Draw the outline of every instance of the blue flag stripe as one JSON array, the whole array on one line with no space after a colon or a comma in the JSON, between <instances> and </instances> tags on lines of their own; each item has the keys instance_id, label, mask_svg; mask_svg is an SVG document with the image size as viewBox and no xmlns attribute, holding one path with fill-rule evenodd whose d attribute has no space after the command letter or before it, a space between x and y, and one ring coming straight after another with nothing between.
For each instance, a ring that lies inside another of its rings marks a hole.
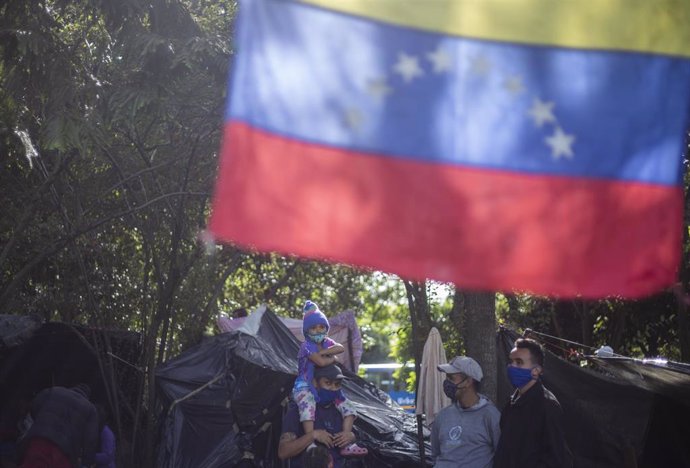
<instances>
[{"instance_id":1,"label":"blue flag stripe","mask_svg":"<svg viewBox=\"0 0 690 468\"><path fill-rule=\"evenodd\" d=\"M644 54L599 52L515 45L451 37L392 26L287 2L244 2L240 15L239 38L242 49L236 60L227 119L239 120L265 130L302 141L389 157L407 158L435 163L529 173L635 181L675 186L681 182L681 158L690 98L690 60Z\"/></svg>"}]
</instances>

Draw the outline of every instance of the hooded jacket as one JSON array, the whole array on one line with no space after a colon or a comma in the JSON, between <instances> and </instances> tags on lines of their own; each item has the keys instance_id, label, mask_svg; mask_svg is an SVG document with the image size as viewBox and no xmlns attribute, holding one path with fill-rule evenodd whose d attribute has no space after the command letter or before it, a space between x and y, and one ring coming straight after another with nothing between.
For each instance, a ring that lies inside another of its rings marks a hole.
<instances>
[{"instance_id":1,"label":"hooded jacket","mask_svg":"<svg viewBox=\"0 0 690 468\"><path fill-rule=\"evenodd\" d=\"M55 386L45 389L36 396L32 404L31 414L34 421L25 438L26 441L35 438L47 439L56 445L70 460L73 466L78 466L77 462L80 457L82 465L89 465L93 464L98 442L98 419L95 407L79 389Z\"/></svg>"},{"instance_id":2,"label":"hooded jacket","mask_svg":"<svg viewBox=\"0 0 690 468\"><path fill-rule=\"evenodd\" d=\"M456 402L444 408L437 414L432 426L431 440L432 456L435 468L491 468L493 456L500 435L499 424L500 414L496 406L481 394L477 404L469 408L463 408Z\"/></svg>"}]
</instances>

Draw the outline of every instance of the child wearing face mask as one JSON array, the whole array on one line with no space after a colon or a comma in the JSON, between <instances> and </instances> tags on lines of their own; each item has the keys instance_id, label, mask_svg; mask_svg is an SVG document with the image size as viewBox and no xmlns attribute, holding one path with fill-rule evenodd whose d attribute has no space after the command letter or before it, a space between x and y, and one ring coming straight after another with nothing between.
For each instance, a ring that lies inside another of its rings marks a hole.
<instances>
[{"instance_id":1,"label":"child wearing face mask","mask_svg":"<svg viewBox=\"0 0 690 468\"><path fill-rule=\"evenodd\" d=\"M336 355L344 352L344 347L328 337L329 323L326 317L313 301L306 301L303 310L303 331L305 339L300 348L298 355L298 374L293 389L293 398L298 406L300 419L305 433L313 432L316 408L316 403L322 400L313 384L315 366L324 367L335 363ZM351 402L345 398L344 394L341 390L333 402L343 418L343 428L347 433L351 431L356 412ZM358 456L366 455L369 451L354 444L341 449L341 454L345 456L351 455Z\"/></svg>"}]
</instances>

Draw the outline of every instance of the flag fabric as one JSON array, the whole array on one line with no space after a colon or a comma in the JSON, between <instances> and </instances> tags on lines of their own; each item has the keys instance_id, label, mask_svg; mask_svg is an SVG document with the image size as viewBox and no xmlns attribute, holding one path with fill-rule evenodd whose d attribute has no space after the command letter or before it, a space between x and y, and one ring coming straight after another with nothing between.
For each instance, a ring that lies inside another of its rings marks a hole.
<instances>
[{"instance_id":1,"label":"flag fabric","mask_svg":"<svg viewBox=\"0 0 690 468\"><path fill-rule=\"evenodd\" d=\"M237 51L232 68L219 172L208 229L217 238L261 251L271 251L350 264L395 273L406 278L448 281L467 289L512 290L566 297L643 296L673 283L676 277L682 234L684 137L688 127L690 90L690 11L681 0L601 0L579 1L526 0L432 0L412 3L389 0L242 0L236 29Z\"/></svg>"}]
</instances>

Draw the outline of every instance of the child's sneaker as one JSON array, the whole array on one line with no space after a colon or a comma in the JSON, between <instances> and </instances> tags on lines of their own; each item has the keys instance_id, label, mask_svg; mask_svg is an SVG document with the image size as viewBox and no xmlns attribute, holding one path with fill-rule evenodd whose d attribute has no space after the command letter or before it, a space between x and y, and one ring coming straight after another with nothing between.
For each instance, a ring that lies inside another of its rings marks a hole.
<instances>
[{"instance_id":1,"label":"child's sneaker","mask_svg":"<svg viewBox=\"0 0 690 468\"><path fill-rule=\"evenodd\" d=\"M340 450L340 455L345 457L349 456L358 457L362 457L368 455L368 449L358 446L355 442L345 447Z\"/></svg>"}]
</instances>

